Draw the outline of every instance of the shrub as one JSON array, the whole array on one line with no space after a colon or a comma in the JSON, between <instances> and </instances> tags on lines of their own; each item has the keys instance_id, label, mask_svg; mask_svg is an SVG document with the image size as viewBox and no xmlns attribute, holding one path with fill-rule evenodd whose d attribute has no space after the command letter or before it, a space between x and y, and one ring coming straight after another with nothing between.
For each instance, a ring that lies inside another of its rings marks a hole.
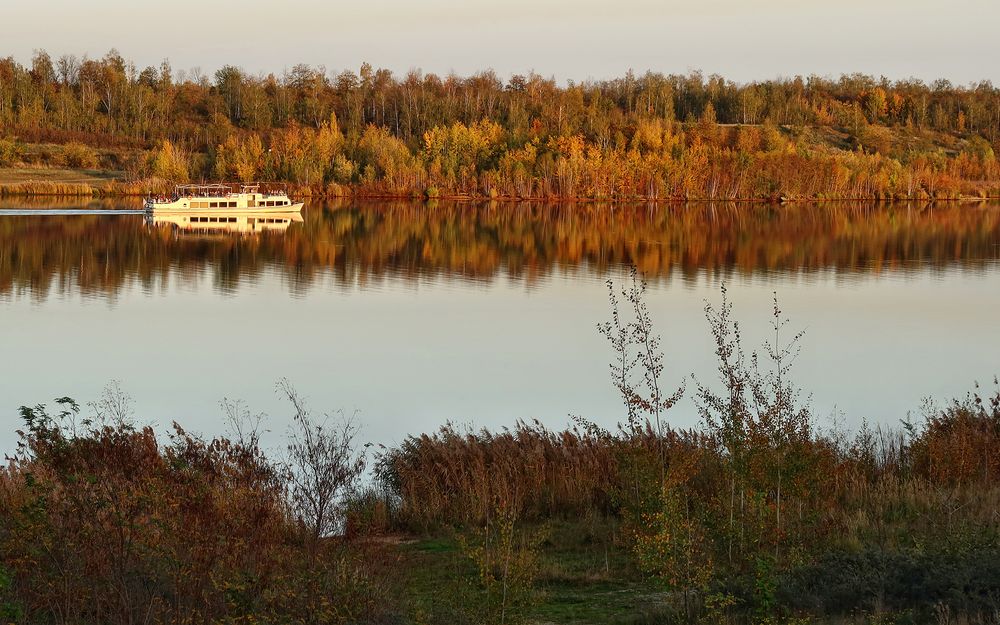
<instances>
[{"instance_id":1,"label":"shrub","mask_svg":"<svg viewBox=\"0 0 1000 625\"><path fill-rule=\"evenodd\" d=\"M466 608L470 609L471 621L486 625L524 622L529 608L537 601L538 595L535 586L539 571L538 560L538 548L545 539L544 531L530 533L517 530L516 514L509 510L497 509L486 521L483 527L472 536L460 536L459 541L463 552L475 566L477 573L475 587L476 592L471 593Z\"/></svg>"},{"instance_id":2,"label":"shrub","mask_svg":"<svg viewBox=\"0 0 1000 625\"><path fill-rule=\"evenodd\" d=\"M96 167L98 163L98 155L93 149L83 144L75 142L71 142L65 146L63 151L68 166L74 168L87 169Z\"/></svg>"},{"instance_id":3,"label":"shrub","mask_svg":"<svg viewBox=\"0 0 1000 625\"><path fill-rule=\"evenodd\" d=\"M958 553L919 553L866 550L859 552L832 552L822 556L812 563L793 568L780 576L776 592L778 601L786 607L829 615L886 610L896 611L911 610L921 612L928 617L944 608L959 614L984 616L996 614L1000 608L1000 597L997 593L1000 583L1000 554L993 550Z\"/></svg>"},{"instance_id":4,"label":"shrub","mask_svg":"<svg viewBox=\"0 0 1000 625\"><path fill-rule=\"evenodd\" d=\"M390 610L383 572L377 571L378 554L333 538L307 551L307 529L297 520L283 468L264 457L253 432L237 431L236 439L203 440L176 426L167 441L159 440L151 428L132 425L130 401L114 388L93 406L94 418L81 419L79 406L69 398L58 398L56 412L43 405L20 409L25 425L15 456L0 474L0 617L28 622L157 623L196 622L359 622Z\"/></svg>"},{"instance_id":5,"label":"shrub","mask_svg":"<svg viewBox=\"0 0 1000 625\"><path fill-rule=\"evenodd\" d=\"M16 163L20 160L21 154L20 146L12 139L0 138L0 167L9 167Z\"/></svg>"},{"instance_id":6,"label":"shrub","mask_svg":"<svg viewBox=\"0 0 1000 625\"><path fill-rule=\"evenodd\" d=\"M925 425L911 443L910 448L913 469L919 475L935 483L956 486L990 483L1000 477L1000 382L994 380L995 389L992 396L982 397L978 389L963 400L956 400L944 407L925 415Z\"/></svg>"}]
</instances>

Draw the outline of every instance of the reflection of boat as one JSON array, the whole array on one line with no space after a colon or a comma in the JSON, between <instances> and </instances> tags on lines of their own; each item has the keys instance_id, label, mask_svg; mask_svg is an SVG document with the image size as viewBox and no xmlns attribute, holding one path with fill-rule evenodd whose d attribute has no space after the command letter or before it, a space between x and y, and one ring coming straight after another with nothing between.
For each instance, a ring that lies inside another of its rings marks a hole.
<instances>
[{"instance_id":1,"label":"reflection of boat","mask_svg":"<svg viewBox=\"0 0 1000 625\"><path fill-rule=\"evenodd\" d=\"M208 211L215 212L235 209L250 213L261 213L301 211L303 203L293 203L284 190L262 191L260 184L242 184L238 185L220 184L209 184L205 185L176 185L173 196L145 198L144 207L147 211L157 212L164 211L176 212L181 211Z\"/></svg>"},{"instance_id":2,"label":"reflection of boat","mask_svg":"<svg viewBox=\"0 0 1000 625\"><path fill-rule=\"evenodd\" d=\"M147 212L145 220L149 226L168 226L181 233L204 234L223 234L227 233L252 234L277 231L282 233L293 223L301 223L304 219L298 210L279 212L260 213L234 210L199 210L171 211L159 209Z\"/></svg>"}]
</instances>

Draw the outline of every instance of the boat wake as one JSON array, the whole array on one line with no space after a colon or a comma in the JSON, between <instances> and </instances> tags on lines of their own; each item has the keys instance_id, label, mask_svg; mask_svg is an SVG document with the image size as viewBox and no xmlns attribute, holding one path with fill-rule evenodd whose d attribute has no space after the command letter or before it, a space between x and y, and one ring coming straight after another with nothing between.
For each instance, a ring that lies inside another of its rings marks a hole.
<instances>
[{"instance_id":1,"label":"boat wake","mask_svg":"<svg viewBox=\"0 0 1000 625\"><path fill-rule=\"evenodd\" d=\"M5 216L64 216L87 215L142 215L146 212L142 209L0 209L0 217Z\"/></svg>"}]
</instances>

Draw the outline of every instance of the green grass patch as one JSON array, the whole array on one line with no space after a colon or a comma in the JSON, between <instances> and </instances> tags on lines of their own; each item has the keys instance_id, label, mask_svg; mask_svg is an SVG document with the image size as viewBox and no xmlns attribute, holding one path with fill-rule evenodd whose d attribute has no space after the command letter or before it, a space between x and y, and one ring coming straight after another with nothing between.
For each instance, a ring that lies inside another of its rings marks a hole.
<instances>
[{"instance_id":1,"label":"green grass patch","mask_svg":"<svg viewBox=\"0 0 1000 625\"><path fill-rule=\"evenodd\" d=\"M597 623L628 624L654 622L667 610L665 593L644 579L635 568L625 547L616 538L617 522L605 519L561 520L526 528L530 531L543 531L547 536L539 552L538 603L531 610L531 621L542 623L588 624ZM444 622L477 589L476 568L460 547L457 533L447 532L399 544L404 591L414 615L434 615L429 622Z\"/></svg>"}]
</instances>

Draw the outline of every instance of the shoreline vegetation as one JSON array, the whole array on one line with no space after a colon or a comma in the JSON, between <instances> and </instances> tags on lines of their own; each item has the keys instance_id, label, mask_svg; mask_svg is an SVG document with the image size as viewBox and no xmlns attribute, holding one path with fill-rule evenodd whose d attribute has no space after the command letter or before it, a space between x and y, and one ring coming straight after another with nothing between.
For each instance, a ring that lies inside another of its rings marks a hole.
<instances>
[{"instance_id":1,"label":"shoreline vegetation","mask_svg":"<svg viewBox=\"0 0 1000 625\"><path fill-rule=\"evenodd\" d=\"M490 70L466 77L410 72L401 77L366 64L357 71L327 72L325 68L297 65L281 75L256 75L229 64L208 77L196 70L175 72L168 62L141 70L113 50L98 60L37 52L28 67L0 58L0 195L130 196L168 192L174 182L213 180L282 182L298 197L317 197L609 201L788 201L1000 198L1000 90L988 82L960 87L947 81L891 80L855 74L832 78L812 76L739 84L719 76L632 74L613 80L560 83L533 73L502 80Z\"/></svg>"},{"instance_id":2,"label":"shoreline vegetation","mask_svg":"<svg viewBox=\"0 0 1000 625\"><path fill-rule=\"evenodd\" d=\"M663 351L644 299L644 285L634 273L624 284L607 283L611 315L597 327L609 343L609 380L622 397L622 422L608 430L580 418L564 431L522 421L502 431L464 430L448 424L436 432L411 435L394 447L362 448L352 418L317 416L286 380L277 385L294 414L285 453L264 452L259 441L263 421L238 402L223 401L230 434L207 441L175 424L166 438L135 422L131 401L115 383L85 411L68 397L22 409L18 448L0 474L0 616L13 623L149 622L459 624L574 623L652 623L992 623L1000 607L1000 488L1000 384L941 405L925 403L921 420L902 414L899 427L820 427L791 370L802 339L774 302L769 341L754 350L745 345L727 293L704 309L718 360L718 379L711 381L685 376ZM668 425L671 408L685 394L693 395L702 423L683 431Z\"/></svg>"}]
</instances>

